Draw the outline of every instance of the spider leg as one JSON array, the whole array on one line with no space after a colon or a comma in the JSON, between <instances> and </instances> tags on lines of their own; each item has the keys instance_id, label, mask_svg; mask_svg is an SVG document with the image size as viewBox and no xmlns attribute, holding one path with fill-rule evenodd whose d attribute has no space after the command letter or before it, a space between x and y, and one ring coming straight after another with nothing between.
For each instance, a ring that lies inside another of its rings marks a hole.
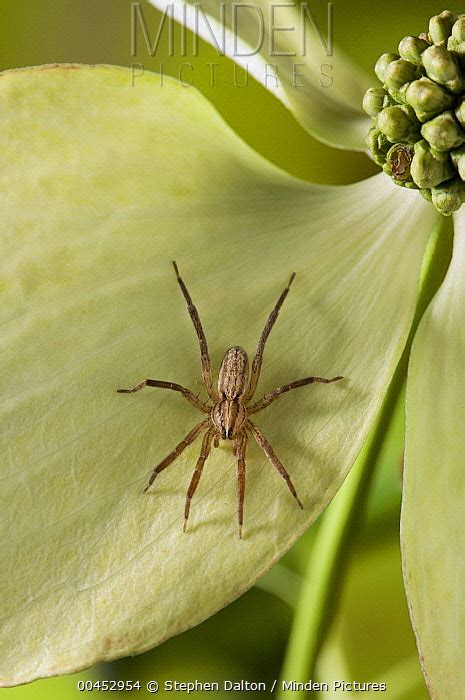
<instances>
[{"instance_id":1,"label":"spider leg","mask_svg":"<svg viewBox=\"0 0 465 700\"><path fill-rule=\"evenodd\" d=\"M254 394L258 383L263 359L263 355L266 342L274 324L277 318L282 305L288 293L295 276L293 272L287 286L281 294L267 320L259 340L253 362L249 384L242 401L247 402Z\"/></svg>"},{"instance_id":2,"label":"spider leg","mask_svg":"<svg viewBox=\"0 0 465 700\"><path fill-rule=\"evenodd\" d=\"M300 508L303 509L303 505L297 495L295 488L287 471L275 454L271 446L260 429L248 419L246 425L247 429L251 432L258 445L262 448L270 462L281 475L284 478L291 493L297 502Z\"/></svg>"},{"instance_id":3,"label":"spider leg","mask_svg":"<svg viewBox=\"0 0 465 700\"><path fill-rule=\"evenodd\" d=\"M233 440L233 445L234 453L237 459L237 509L239 532L239 539L242 538L243 512L245 488L245 455L247 443L247 434L245 430L242 430Z\"/></svg>"},{"instance_id":4,"label":"spider leg","mask_svg":"<svg viewBox=\"0 0 465 700\"><path fill-rule=\"evenodd\" d=\"M203 381L206 387L208 394L213 401L217 401L218 397L216 390L213 388L212 379L211 365L206 338L202 327L199 315L185 284L180 275L178 269L176 262L172 261L178 282L188 307L188 310L198 337L200 349Z\"/></svg>"},{"instance_id":5,"label":"spider leg","mask_svg":"<svg viewBox=\"0 0 465 700\"><path fill-rule=\"evenodd\" d=\"M211 409L188 389L176 383L150 379L146 379L131 389L118 389L116 393L133 393L138 391L147 386L152 387L164 388L179 392L193 405L199 410L205 413L209 413Z\"/></svg>"},{"instance_id":6,"label":"spider leg","mask_svg":"<svg viewBox=\"0 0 465 700\"><path fill-rule=\"evenodd\" d=\"M317 382L327 384L343 379L343 377L339 376L329 379L311 376L282 386L267 394L259 401L247 408L248 413L251 414L258 412L269 405L283 394L296 388Z\"/></svg>"},{"instance_id":7,"label":"spider leg","mask_svg":"<svg viewBox=\"0 0 465 700\"><path fill-rule=\"evenodd\" d=\"M164 460L153 470L148 483L143 492L146 493L154 481L157 475L167 467L181 454L184 449L194 441L201 431L209 425L210 420L209 418L197 424Z\"/></svg>"},{"instance_id":8,"label":"spider leg","mask_svg":"<svg viewBox=\"0 0 465 700\"><path fill-rule=\"evenodd\" d=\"M201 451L191 480L186 498L185 506L183 531L186 531L190 508L192 498L197 488L206 459L209 455L214 434L213 428L205 433L202 443Z\"/></svg>"}]
</instances>

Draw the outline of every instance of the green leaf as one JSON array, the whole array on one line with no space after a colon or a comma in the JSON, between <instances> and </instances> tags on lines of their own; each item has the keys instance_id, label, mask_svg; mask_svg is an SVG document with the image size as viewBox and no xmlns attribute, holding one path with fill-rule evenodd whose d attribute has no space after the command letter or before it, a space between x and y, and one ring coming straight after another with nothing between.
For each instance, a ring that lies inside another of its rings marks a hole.
<instances>
[{"instance_id":1,"label":"green leaf","mask_svg":"<svg viewBox=\"0 0 465 700\"><path fill-rule=\"evenodd\" d=\"M373 422L405 342L413 316L422 255L438 215L431 206L380 176L343 188L323 188L298 181L266 162L236 137L202 96L149 72L131 87L130 70L118 67L43 66L4 73L0 79L2 267L1 413L2 423L2 585L1 682L6 685L84 668L98 661L138 653L203 620L246 590L276 562L330 501L349 470ZM175 393L151 388L130 396L115 393L147 377L175 381L203 393L197 341L170 260L176 259L203 320L215 372L227 347L240 343L252 354L266 317L294 269L298 274L267 346L259 394L309 374L346 377L338 384L309 386L281 399L256 417L291 476L306 509L297 508L283 481L254 444L248 449L244 539L237 538L235 461L229 444L223 442L208 461L192 507L188 533L182 533L184 499L200 447L197 442L158 478L150 495L142 493L151 472L198 421L201 414Z\"/></svg>"},{"instance_id":2,"label":"green leaf","mask_svg":"<svg viewBox=\"0 0 465 700\"><path fill-rule=\"evenodd\" d=\"M370 81L332 42L332 18L325 16L316 18L309 5L307 12L290 5L274 5L267 0L257 0L253 5L228 1L219 3L214 0L207 0L200 5L192 0L185 1L149 0L152 4L169 17L173 13L175 18L215 47L218 52L223 52L266 87L289 109L304 128L323 143L339 148L360 151L366 151L366 138L371 122L361 107L364 94L370 86ZM142 42L143 30L140 16L135 25ZM152 29L151 43L155 43L156 27Z\"/></svg>"},{"instance_id":3,"label":"green leaf","mask_svg":"<svg viewBox=\"0 0 465 700\"><path fill-rule=\"evenodd\" d=\"M464 575L465 529L463 515L464 511L465 395L465 381L463 369L465 342L463 315L465 300L464 254L465 215L454 214L455 232L453 258L445 280L423 318L413 345L407 387L407 440L402 519L402 535L404 576L411 614L426 680L433 698L461 699L465 682L465 648L463 642L463 630L465 626Z\"/></svg>"}]
</instances>

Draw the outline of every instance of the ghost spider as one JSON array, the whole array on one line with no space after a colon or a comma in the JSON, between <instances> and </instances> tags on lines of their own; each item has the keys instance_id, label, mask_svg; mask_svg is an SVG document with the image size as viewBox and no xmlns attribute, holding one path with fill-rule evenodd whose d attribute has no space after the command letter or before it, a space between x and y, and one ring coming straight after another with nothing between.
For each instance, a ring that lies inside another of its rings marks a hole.
<instances>
[{"instance_id":1,"label":"ghost spider","mask_svg":"<svg viewBox=\"0 0 465 700\"><path fill-rule=\"evenodd\" d=\"M344 378L340 376L329 379L312 376L286 384L265 395L261 400L249 405L257 387L261 369L265 344L295 276L293 272L287 286L281 294L268 318L259 340L252 366L250 380L247 353L242 347L235 346L227 350L220 367L217 390L213 387L211 366L206 339L197 310L173 260L173 266L199 341L203 382L208 393L211 405L203 402L188 389L176 383L150 379L146 379L131 389L118 389L118 393L134 393L147 386L168 389L179 392L195 407L208 416L194 427L175 448L153 471L144 492L148 491L158 474L169 466L200 434L204 432L201 450L189 487L185 503L183 531L186 531L192 497L196 491L204 465L213 445L218 448L220 439L232 440L233 451L237 461L237 509L240 539L242 535L245 484L245 456L248 433L252 435L272 465L284 479L290 492L299 506L303 508L289 474L278 458L261 430L250 420L249 416L265 408L280 396L293 389L316 382L328 384Z\"/></svg>"}]
</instances>

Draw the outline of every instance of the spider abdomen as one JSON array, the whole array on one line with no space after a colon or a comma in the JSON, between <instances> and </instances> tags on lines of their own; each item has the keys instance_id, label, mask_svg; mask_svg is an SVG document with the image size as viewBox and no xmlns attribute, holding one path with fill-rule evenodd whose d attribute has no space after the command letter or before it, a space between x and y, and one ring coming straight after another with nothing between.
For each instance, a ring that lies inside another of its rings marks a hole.
<instances>
[{"instance_id":1,"label":"spider abdomen","mask_svg":"<svg viewBox=\"0 0 465 700\"><path fill-rule=\"evenodd\" d=\"M212 410L211 417L213 423L215 427L220 433L223 439L231 439L241 430L247 417L247 411L240 399L220 399L214 406Z\"/></svg>"},{"instance_id":2,"label":"spider abdomen","mask_svg":"<svg viewBox=\"0 0 465 700\"><path fill-rule=\"evenodd\" d=\"M248 357L246 352L241 346L234 346L227 350L225 354L219 371L218 390L221 398L232 400L239 398L244 394L248 383Z\"/></svg>"}]
</instances>

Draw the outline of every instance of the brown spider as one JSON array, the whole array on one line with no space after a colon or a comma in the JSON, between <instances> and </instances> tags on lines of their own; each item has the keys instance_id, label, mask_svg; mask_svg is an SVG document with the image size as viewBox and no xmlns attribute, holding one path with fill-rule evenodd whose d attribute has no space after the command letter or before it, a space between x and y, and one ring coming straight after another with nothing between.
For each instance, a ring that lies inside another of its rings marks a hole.
<instances>
[{"instance_id":1,"label":"brown spider","mask_svg":"<svg viewBox=\"0 0 465 700\"><path fill-rule=\"evenodd\" d=\"M199 482L204 464L213 445L218 448L220 438L232 440L234 454L237 459L238 479L237 483L239 538L242 538L243 509L245 486L245 456L248 433L250 432L271 463L285 480L290 491L299 506L303 508L289 474L276 455L261 430L249 419L250 415L265 408L281 395L293 389L316 382L331 383L344 378L340 376L329 379L312 376L286 384L265 395L260 401L248 405L254 394L259 380L265 344L295 276L293 272L287 286L281 294L268 318L259 340L252 366L252 372L249 380L248 355L242 347L235 346L227 350L220 367L217 390L213 387L211 366L206 339L197 310L173 260L173 266L199 340L203 381L212 404L208 406L188 389L176 383L158 380L146 379L131 389L118 389L118 393L134 393L148 386L169 389L179 392L193 405L208 417L196 425L165 459L155 468L144 491L148 490L158 474L171 464L201 432L205 431L200 453L187 494L184 513L184 531L186 531L191 501Z\"/></svg>"}]
</instances>

